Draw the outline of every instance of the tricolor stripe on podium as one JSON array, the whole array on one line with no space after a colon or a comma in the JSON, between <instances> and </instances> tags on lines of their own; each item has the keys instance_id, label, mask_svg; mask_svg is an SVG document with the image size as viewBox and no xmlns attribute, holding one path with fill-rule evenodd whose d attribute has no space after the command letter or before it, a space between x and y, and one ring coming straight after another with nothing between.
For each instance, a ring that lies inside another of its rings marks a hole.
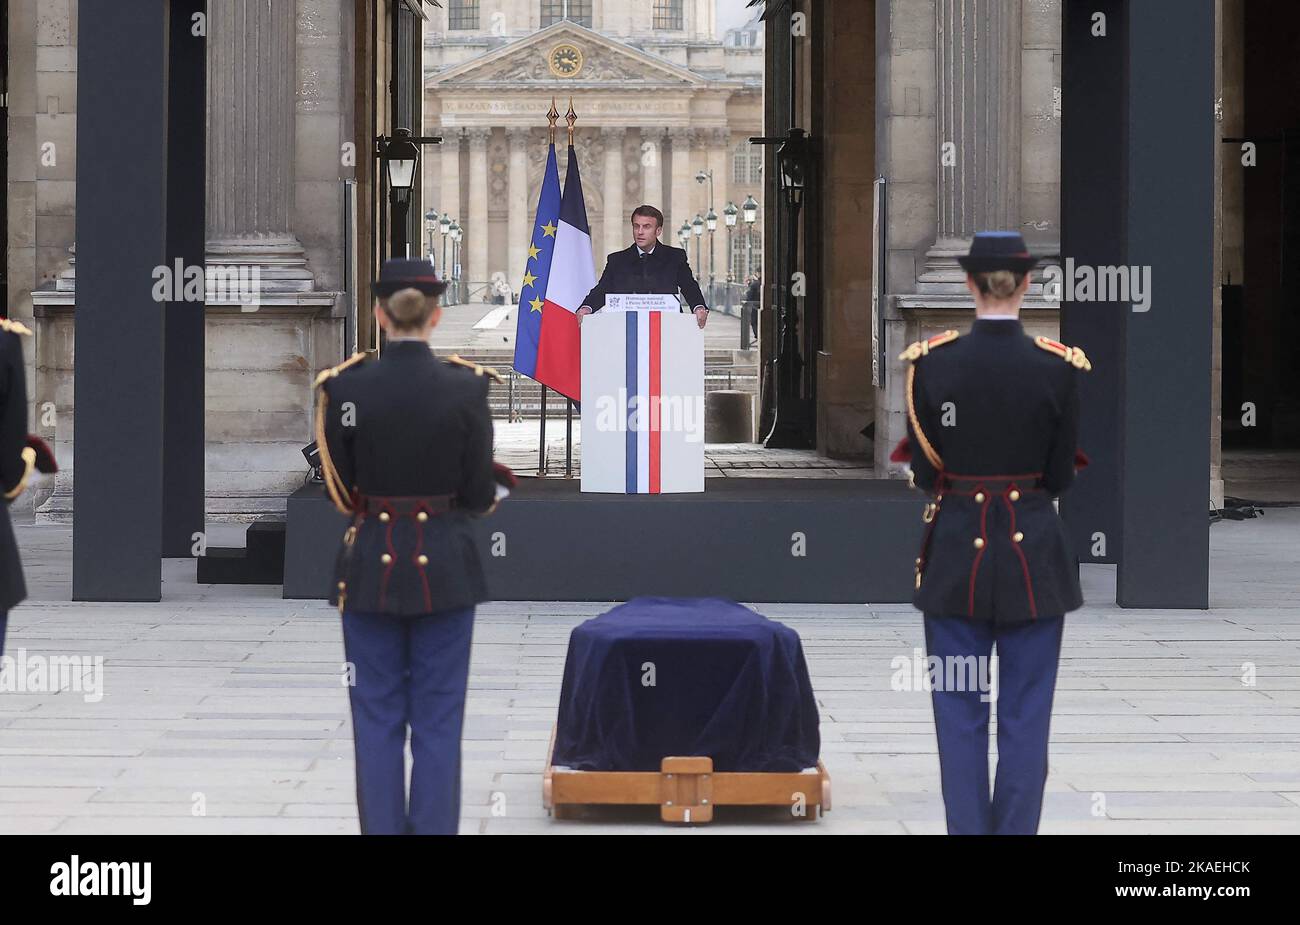
<instances>
[{"instance_id":1,"label":"tricolor stripe on podium","mask_svg":"<svg viewBox=\"0 0 1300 925\"><path fill-rule=\"evenodd\" d=\"M632 311L626 313L626 386L628 398L626 444L626 492L631 493L660 493L662 456L661 417L663 395L662 356L662 314L657 311Z\"/></svg>"}]
</instances>

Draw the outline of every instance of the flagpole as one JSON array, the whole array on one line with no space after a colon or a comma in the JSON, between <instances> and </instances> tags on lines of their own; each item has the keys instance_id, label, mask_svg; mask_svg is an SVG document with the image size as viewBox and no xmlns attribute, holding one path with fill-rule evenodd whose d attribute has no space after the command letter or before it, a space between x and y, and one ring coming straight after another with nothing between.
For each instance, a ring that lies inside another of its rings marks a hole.
<instances>
[{"instance_id":1,"label":"flagpole","mask_svg":"<svg viewBox=\"0 0 1300 925\"><path fill-rule=\"evenodd\" d=\"M547 386L541 385L541 399L539 419L539 443L538 474L539 478L545 474L546 425Z\"/></svg>"},{"instance_id":2,"label":"flagpole","mask_svg":"<svg viewBox=\"0 0 1300 925\"><path fill-rule=\"evenodd\" d=\"M567 399L566 416L566 478L572 478L572 434L573 412L573 403L572 399Z\"/></svg>"}]
</instances>

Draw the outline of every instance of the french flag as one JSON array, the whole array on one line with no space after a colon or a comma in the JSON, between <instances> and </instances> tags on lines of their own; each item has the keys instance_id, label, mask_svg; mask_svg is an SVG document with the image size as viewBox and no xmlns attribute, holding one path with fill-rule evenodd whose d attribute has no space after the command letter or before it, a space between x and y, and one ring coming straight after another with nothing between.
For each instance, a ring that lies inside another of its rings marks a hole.
<instances>
[{"instance_id":1,"label":"french flag","mask_svg":"<svg viewBox=\"0 0 1300 925\"><path fill-rule=\"evenodd\" d=\"M561 195L554 144L550 145L519 304L514 369L576 401L580 400L581 365L580 332L576 311L596 280L593 257L576 151L569 145L566 181Z\"/></svg>"}]
</instances>

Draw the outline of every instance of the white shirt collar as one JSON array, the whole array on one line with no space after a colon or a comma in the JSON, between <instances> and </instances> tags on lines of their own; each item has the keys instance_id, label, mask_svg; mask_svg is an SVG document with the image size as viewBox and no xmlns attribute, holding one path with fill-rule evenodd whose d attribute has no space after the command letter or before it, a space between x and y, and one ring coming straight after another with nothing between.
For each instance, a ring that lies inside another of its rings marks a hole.
<instances>
[{"instance_id":1,"label":"white shirt collar","mask_svg":"<svg viewBox=\"0 0 1300 925\"><path fill-rule=\"evenodd\" d=\"M639 245L635 245L639 253L644 255L648 255L652 253L655 248L655 245L652 245L649 250L643 250Z\"/></svg>"},{"instance_id":2,"label":"white shirt collar","mask_svg":"<svg viewBox=\"0 0 1300 925\"><path fill-rule=\"evenodd\" d=\"M1019 315L1003 314L985 314L977 316L976 320L1019 320Z\"/></svg>"}]
</instances>

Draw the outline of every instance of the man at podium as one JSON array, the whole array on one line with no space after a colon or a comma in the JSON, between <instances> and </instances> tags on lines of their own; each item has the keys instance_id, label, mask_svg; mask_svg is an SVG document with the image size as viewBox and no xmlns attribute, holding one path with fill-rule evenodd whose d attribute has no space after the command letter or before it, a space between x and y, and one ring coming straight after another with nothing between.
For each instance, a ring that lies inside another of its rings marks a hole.
<instances>
[{"instance_id":1,"label":"man at podium","mask_svg":"<svg viewBox=\"0 0 1300 925\"><path fill-rule=\"evenodd\" d=\"M700 328L705 326L709 309L704 303L704 297L689 267L686 250L665 244L657 239L663 226L663 213L651 205L640 205L630 214L634 244L627 249L609 254L599 281L585 298L577 312L579 324L583 316L603 308L607 293L677 294L679 289L688 306L692 306Z\"/></svg>"}]
</instances>

